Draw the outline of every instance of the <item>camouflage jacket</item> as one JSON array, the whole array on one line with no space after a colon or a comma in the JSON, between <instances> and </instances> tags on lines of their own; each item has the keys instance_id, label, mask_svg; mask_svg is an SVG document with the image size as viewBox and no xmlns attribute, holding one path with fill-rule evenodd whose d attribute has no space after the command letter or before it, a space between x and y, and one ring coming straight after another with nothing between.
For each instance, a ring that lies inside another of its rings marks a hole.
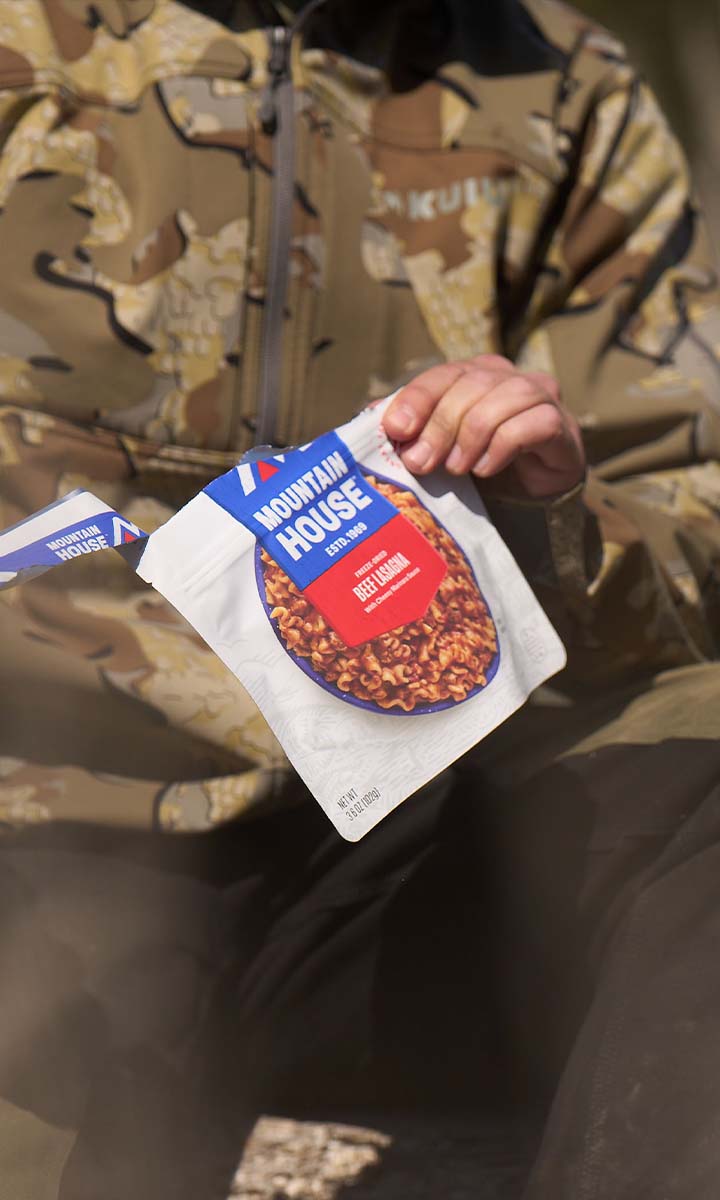
<instances>
[{"instance_id":1,"label":"camouflage jacket","mask_svg":"<svg viewBox=\"0 0 720 1200\"><path fill-rule=\"evenodd\" d=\"M609 35L555 0L511 0L489 7L452 3L460 31L427 66L428 47L406 47L400 29L387 70L343 40L329 13L293 48L296 160L277 437L287 445L316 435L432 363L493 350L557 375L585 434L592 469L585 492L541 507L499 502L492 510L569 645L571 677L585 684L715 657L718 635L720 390L717 286L681 153L649 91ZM0 6L0 527L4 527L78 485L87 485L150 530L252 443L260 369L275 141L258 117L267 82L268 38L244 9L235 32L172 0L15 0ZM287 768L282 753L244 692L183 622L125 569L103 554L2 596L4 667L0 815L13 822L58 816L188 828L216 823L269 795ZM493 9L492 37L472 29L472 14ZM551 569L535 548L549 535Z\"/></svg>"}]
</instances>

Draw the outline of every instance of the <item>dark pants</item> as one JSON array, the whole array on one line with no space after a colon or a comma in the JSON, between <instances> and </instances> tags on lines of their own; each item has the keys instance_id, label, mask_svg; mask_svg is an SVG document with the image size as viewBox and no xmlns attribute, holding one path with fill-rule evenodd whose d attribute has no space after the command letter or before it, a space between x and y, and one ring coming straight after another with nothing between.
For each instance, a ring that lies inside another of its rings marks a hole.
<instances>
[{"instance_id":1,"label":"dark pants","mask_svg":"<svg viewBox=\"0 0 720 1200\"><path fill-rule=\"evenodd\" d=\"M357 846L342 843L313 803L197 838L130 835L58 826L18 833L0 846L0 1199L16 1200L225 1200L245 1132L260 1110L331 1108L462 1105L490 1113L528 1111L545 1125L545 1137L527 1189L527 1200L717 1200L720 1175L720 745L709 735L711 694L720 692L720 673L707 669L666 684L660 700L617 698L579 731L574 714L532 711L395 813ZM547 763L550 733L565 729Z\"/></svg>"}]
</instances>

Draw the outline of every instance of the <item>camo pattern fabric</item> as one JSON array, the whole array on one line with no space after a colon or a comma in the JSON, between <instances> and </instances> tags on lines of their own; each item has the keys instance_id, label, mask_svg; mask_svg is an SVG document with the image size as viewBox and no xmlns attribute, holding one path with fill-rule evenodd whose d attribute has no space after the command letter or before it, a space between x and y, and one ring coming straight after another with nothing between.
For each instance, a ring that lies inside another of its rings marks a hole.
<instances>
[{"instance_id":1,"label":"camo pattern fabric","mask_svg":"<svg viewBox=\"0 0 720 1200\"><path fill-rule=\"evenodd\" d=\"M592 472L584 498L564 497L546 509L555 578L537 584L570 650L570 674L593 683L700 661L717 654L720 544L720 392L717 282L679 148L649 92L611 36L553 0L528 0L519 10L528 40L509 30L500 70L455 54L413 87L395 88L386 73L315 39L295 49L296 180L278 441L290 445L323 432L433 363L489 351L556 374L585 434ZM258 110L267 75L267 38L248 18L238 34L172 0L17 0L0 6L0 528L81 485L151 531L253 443L274 143L259 127ZM12 826L58 818L184 830L206 828L280 796L290 767L249 697L180 617L109 554L78 562L1 597L3 663L0 819ZM603 559L589 571L586 541L600 526Z\"/></svg>"}]
</instances>

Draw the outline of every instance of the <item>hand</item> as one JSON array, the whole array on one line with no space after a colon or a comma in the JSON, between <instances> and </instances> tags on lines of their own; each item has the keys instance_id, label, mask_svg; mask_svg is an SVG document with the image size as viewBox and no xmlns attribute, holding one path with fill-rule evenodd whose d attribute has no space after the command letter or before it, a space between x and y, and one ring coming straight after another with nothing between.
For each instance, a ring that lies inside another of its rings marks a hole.
<instances>
[{"instance_id":1,"label":"hand","mask_svg":"<svg viewBox=\"0 0 720 1200\"><path fill-rule=\"evenodd\" d=\"M400 390L386 411L383 424L388 437L397 444L401 459L410 471L421 476L442 465L453 474L471 473L481 481L501 476L503 486L536 499L563 493L575 487L585 475L585 457L580 429L574 417L562 405L557 381L547 373L519 371L508 359L495 355L482 355L471 359L439 365L424 372Z\"/></svg>"}]
</instances>

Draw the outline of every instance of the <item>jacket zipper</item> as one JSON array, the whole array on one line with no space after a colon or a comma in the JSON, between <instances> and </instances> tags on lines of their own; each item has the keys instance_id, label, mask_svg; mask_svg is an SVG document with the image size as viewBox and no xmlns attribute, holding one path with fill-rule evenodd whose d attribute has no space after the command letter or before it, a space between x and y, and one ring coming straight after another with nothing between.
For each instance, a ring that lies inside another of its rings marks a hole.
<instances>
[{"instance_id":1,"label":"jacket zipper","mask_svg":"<svg viewBox=\"0 0 720 1200\"><path fill-rule=\"evenodd\" d=\"M309 0L290 26L274 26L268 30L269 55L267 67L269 79L260 105L259 118L263 132L273 138L272 188L264 314L260 353L260 374L256 410L255 445L275 445L277 441L277 424L282 382L284 327L292 236L292 222L295 185L295 148L294 103L291 63L291 51L294 38L311 15L328 0Z\"/></svg>"},{"instance_id":2,"label":"jacket zipper","mask_svg":"<svg viewBox=\"0 0 720 1200\"><path fill-rule=\"evenodd\" d=\"M282 379L285 308L289 273L289 262L292 238L292 214L294 194L294 113L293 90L290 66L290 53L294 29L279 25L268 30L269 52L268 68L269 82L261 103L259 118L264 133L273 137L272 187L268 258L265 287L265 302L260 354L260 375L257 404L256 444L274 445Z\"/></svg>"}]
</instances>

